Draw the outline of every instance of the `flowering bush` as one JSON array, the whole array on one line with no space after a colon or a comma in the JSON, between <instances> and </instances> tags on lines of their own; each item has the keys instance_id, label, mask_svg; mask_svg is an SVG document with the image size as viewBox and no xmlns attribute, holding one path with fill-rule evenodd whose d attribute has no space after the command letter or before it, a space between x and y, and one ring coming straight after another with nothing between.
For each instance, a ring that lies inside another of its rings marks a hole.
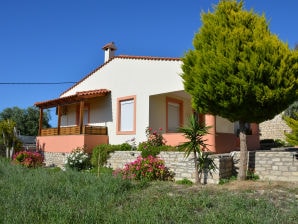
<instances>
[{"instance_id":1,"label":"flowering bush","mask_svg":"<svg viewBox=\"0 0 298 224\"><path fill-rule=\"evenodd\" d=\"M113 175L116 175L120 174L125 179L146 180L161 180L165 181L166 180L170 181L174 180L174 172L171 171L165 166L164 161L158 158L151 156L146 157L148 158L139 157L134 161L125 165L123 169L116 170Z\"/></svg>"},{"instance_id":2,"label":"flowering bush","mask_svg":"<svg viewBox=\"0 0 298 224\"><path fill-rule=\"evenodd\" d=\"M43 155L37 152L21 151L14 154L13 158L13 162L17 164L20 164L26 167L30 168L34 168L39 167L43 165L44 158Z\"/></svg>"},{"instance_id":3,"label":"flowering bush","mask_svg":"<svg viewBox=\"0 0 298 224\"><path fill-rule=\"evenodd\" d=\"M165 141L162 135L162 128L157 129L159 130L154 130L154 132L152 128L147 127L146 130L147 141L143 142L139 144L138 149L140 151L142 151L142 157L144 157L144 158L150 155L153 156L155 156L159 154L162 148L161 147L165 145Z\"/></svg>"},{"instance_id":4,"label":"flowering bush","mask_svg":"<svg viewBox=\"0 0 298 224\"><path fill-rule=\"evenodd\" d=\"M157 129L159 130L154 130L153 132L153 129L149 127L146 128L147 143L152 146L160 146L165 145L165 141L162 135L162 128Z\"/></svg>"},{"instance_id":5,"label":"flowering bush","mask_svg":"<svg viewBox=\"0 0 298 224\"><path fill-rule=\"evenodd\" d=\"M65 163L66 166L72 169L74 169L80 171L82 170L91 168L89 155L85 152L84 148L79 148L79 147L75 149L67 156Z\"/></svg>"}]
</instances>

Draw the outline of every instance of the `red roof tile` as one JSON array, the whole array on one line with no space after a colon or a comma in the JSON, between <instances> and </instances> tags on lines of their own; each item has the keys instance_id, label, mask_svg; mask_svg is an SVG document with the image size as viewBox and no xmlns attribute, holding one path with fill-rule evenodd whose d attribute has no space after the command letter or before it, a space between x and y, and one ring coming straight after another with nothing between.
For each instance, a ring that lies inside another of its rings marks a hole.
<instances>
[{"instance_id":1,"label":"red roof tile","mask_svg":"<svg viewBox=\"0 0 298 224\"><path fill-rule=\"evenodd\" d=\"M104 96L111 92L110 90L104 89L96 89L98 90L93 90L77 92L76 94L68 96L58 98L51 100L40 102L35 103L35 106L42 108L48 108L55 107L59 105L64 105L78 102L83 99L86 98L92 98L97 97Z\"/></svg>"}]
</instances>

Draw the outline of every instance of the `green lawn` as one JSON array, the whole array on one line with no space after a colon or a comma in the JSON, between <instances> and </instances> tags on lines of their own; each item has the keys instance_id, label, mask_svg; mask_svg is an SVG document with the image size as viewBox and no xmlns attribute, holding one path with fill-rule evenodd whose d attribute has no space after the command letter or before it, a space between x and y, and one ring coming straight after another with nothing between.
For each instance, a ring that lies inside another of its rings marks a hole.
<instances>
[{"instance_id":1,"label":"green lawn","mask_svg":"<svg viewBox=\"0 0 298 224\"><path fill-rule=\"evenodd\" d=\"M46 168L32 170L12 165L4 159L0 159L0 224L25 223L56 223L162 223L284 223L296 223L298 219L298 186L293 184L291 188L281 186L262 189L254 188L230 188L226 185L208 186L189 186L166 182L154 182L150 183L132 182L113 177L109 174L103 174L99 177L91 173L83 173L67 171L57 171Z\"/></svg>"}]
</instances>

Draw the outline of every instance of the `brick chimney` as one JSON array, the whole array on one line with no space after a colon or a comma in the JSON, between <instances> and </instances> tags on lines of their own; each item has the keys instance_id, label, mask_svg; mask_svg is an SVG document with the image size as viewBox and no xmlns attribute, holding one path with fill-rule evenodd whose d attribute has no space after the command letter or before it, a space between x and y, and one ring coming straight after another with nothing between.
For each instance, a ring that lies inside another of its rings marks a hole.
<instances>
[{"instance_id":1,"label":"brick chimney","mask_svg":"<svg viewBox=\"0 0 298 224\"><path fill-rule=\"evenodd\" d=\"M105 51L105 55L104 62L106 62L113 57L114 57L115 52L117 49L114 43L115 42L112 42L108 43L101 48Z\"/></svg>"}]
</instances>

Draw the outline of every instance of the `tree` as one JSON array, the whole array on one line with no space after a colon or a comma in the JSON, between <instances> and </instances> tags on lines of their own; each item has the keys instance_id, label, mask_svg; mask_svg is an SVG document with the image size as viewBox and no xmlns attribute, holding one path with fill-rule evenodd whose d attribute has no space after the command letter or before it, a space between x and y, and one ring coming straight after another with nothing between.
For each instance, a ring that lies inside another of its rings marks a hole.
<instances>
[{"instance_id":1,"label":"tree","mask_svg":"<svg viewBox=\"0 0 298 224\"><path fill-rule=\"evenodd\" d=\"M195 175L195 183L198 184L200 183L202 170L202 164L206 161L201 159L206 158L203 153L203 149L206 148L205 140L203 138L208 132L209 127L207 127L204 125L198 122L195 116L196 115L194 115L190 117L188 126L186 127L182 127L178 130L183 133L185 137L188 141L181 144L179 146L180 149L185 151L185 156L188 157L192 152L194 157ZM201 161L200 165L199 161Z\"/></svg>"},{"instance_id":2,"label":"tree","mask_svg":"<svg viewBox=\"0 0 298 224\"><path fill-rule=\"evenodd\" d=\"M292 132L290 133L285 133L286 139L286 141L292 145L298 145L298 113L296 112L293 117L289 116L283 116L283 118L288 126L292 129Z\"/></svg>"},{"instance_id":3,"label":"tree","mask_svg":"<svg viewBox=\"0 0 298 224\"><path fill-rule=\"evenodd\" d=\"M298 108L298 101L296 101L288 107L284 112L284 116L292 118L296 118L297 120L298 116L297 118Z\"/></svg>"},{"instance_id":4,"label":"tree","mask_svg":"<svg viewBox=\"0 0 298 224\"><path fill-rule=\"evenodd\" d=\"M272 118L284 110L297 99L298 52L292 50L275 35L270 32L264 15L260 16L252 11L243 10L243 1L229 0L222 0L214 8L214 12L202 13L202 27L195 35L193 41L194 49L187 52L183 58L182 75L185 89L192 97L193 108L200 113L218 115L232 121L239 121L240 129L240 163L238 179L242 180L246 178L247 162L247 148L245 130L245 123L259 123Z\"/></svg>"},{"instance_id":5,"label":"tree","mask_svg":"<svg viewBox=\"0 0 298 224\"><path fill-rule=\"evenodd\" d=\"M34 107L29 107L26 109L21 109L17 107L12 107L14 108L7 108L3 110L0 114L0 121L9 119L14 121L16 124L17 129L22 135L35 136L38 134L39 122L39 112L38 108ZM43 127L47 128L50 127L49 122L50 118L50 114L49 111L44 111L43 118Z\"/></svg>"},{"instance_id":6,"label":"tree","mask_svg":"<svg viewBox=\"0 0 298 224\"><path fill-rule=\"evenodd\" d=\"M0 138L2 141L2 142L6 149L6 157L8 158L12 158L12 156L14 153L15 146L19 143L19 141L17 137L16 125L14 121L10 120L4 120L0 122L0 134L1 134Z\"/></svg>"}]
</instances>

